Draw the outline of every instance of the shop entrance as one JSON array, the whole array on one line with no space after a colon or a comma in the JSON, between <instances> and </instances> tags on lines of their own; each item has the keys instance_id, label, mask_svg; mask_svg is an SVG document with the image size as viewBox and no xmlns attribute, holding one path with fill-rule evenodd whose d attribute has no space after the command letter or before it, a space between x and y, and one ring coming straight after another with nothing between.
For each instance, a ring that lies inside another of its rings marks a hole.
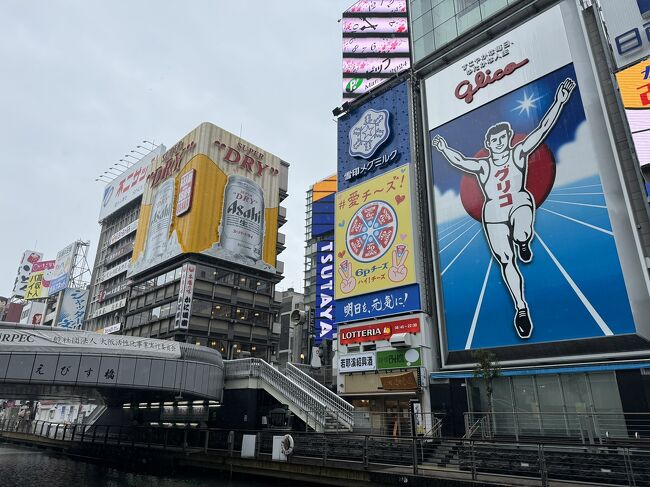
<instances>
[{"instance_id":1,"label":"shop entrance","mask_svg":"<svg viewBox=\"0 0 650 487\"><path fill-rule=\"evenodd\" d=\"M415 398L414 394L405 396L378 397L359 399L353 399L351 402L355 408L354 411L355 432L375 435L396 436L412 436L412 422L410 404Z\"/></svg>"}]
</instances>

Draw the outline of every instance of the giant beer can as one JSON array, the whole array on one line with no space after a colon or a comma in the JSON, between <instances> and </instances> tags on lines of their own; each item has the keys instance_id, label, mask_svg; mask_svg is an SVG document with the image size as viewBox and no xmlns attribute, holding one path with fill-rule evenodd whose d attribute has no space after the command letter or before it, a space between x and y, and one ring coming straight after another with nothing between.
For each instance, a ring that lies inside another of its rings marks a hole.
<instances>
[{"instance_id":1,"label":"giant beer can","mask_svg":"<svg viewBox=\"0 0 650 487\"><path fill-rule=\"evenodd\" d=\"M145 259L148 263L157 258L161 257L164 253L168 238L169 229L171 224L174 198L175 181L172 177L160 185L154 197L153 201L148 229L145 251Z\"/></svg>"},{"instance_id":2,"label":"giant beer can","mask_svg":"<svg viewBox=\"0 0 650 487\"><path fill-rule=\"evenodd\" d=\"M264 235L264 193L261 187L253 181L244 176L232 175L228 179L224 195L223 215L220 232L220 241L222 248L256 261L261 261Z\"/></svg>"}]
</instances>

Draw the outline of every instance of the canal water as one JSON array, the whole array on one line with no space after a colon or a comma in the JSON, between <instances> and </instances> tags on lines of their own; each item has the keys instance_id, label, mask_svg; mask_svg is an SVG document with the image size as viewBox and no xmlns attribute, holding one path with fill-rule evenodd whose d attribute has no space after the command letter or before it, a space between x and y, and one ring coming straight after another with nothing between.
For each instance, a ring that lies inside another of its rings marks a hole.
<instances>
[{"instance_id":1,"label":"canal water","mask_svg":"<svg viewBox=\"0 0 650 487\"><path fill-rule=\"evenodd\" d=\"M281 480L239 477L229 480L228 475L217 471L192 475L183 472L174 477L127 472L97 464L74 460L64 456L40 450L0 443L0 487L203 487L257 487L277 485L288 486L303 486L307 484Z\"/></svg>"}]
</instances>

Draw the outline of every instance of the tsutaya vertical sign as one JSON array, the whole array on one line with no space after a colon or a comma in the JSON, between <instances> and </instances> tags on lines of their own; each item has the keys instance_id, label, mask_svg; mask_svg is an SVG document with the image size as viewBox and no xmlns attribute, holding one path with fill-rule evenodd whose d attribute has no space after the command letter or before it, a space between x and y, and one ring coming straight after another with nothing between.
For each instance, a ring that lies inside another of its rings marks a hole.
<instances>
[{"instance_id":1,"label":"tsutaya vertical sign","mask_svg":"<svg viewBox=\"0 0 650 487\"><path fill-rule=\"evenodd\" d=\"M194 284L196 276L196 266L193 264L185 263L181 270L180 285L175 322L175 328L187 329L189 325L189 321L191 312Z\"/></svg>"},{"instance_id":2,"label":"tsutaya vertical sign","mask_svg":"<svg viewBox=\"0 0 650 487\"><path fill-rule=\"evenodd\" d=\"M279 214L280 188L286 176L287 166L281 159L210 123L202 123L152 164L144 193L129 275L137 274L179 255L187 253L200 253L270 273L276 273L277 234Z\"/></svg>"},{"instance_id":3,"label":"tsutaya vertical sign","mask_svg":"<svg viewBox=\"0 0 650 487\"><path fill-rule=\"evenodd\" d=\"M320 344L323 339L332 339L333 335L336 331L334 321L334 241L319 241L317 245L316 284L315 337L315 343Z\"/></svg>"},{"instance_id":4,"label":"tsutaya vertical sign","mask_svg":"<svg viewBox=\"0 0 650 487\"><path fill-rule=\"evenodd\" d=\"M449 352L621 335L648 329L647 276L642 275L641 258L629 219L601 106L591 102L599 97L575 1L567 0L540 14L428 78L425 82L431 148L432 180L437 241L433 244L438 258L441 282L438 307ZM551 347L536 347L534 353L548 355Z\"/></svg>"}]
</instances>

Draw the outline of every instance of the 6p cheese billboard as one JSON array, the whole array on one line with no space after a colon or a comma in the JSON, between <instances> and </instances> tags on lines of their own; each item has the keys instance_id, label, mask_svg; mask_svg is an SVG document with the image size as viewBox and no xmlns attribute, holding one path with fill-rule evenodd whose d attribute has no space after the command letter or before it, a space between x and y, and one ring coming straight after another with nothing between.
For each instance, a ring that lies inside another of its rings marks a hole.
<instances>
[{"instance_id":1,"label":"6p cheese billboard","mask_svg":"<svg viewBox=\"0 0 650 487\"><path fill-rule=\"evenodd\" d=\"M337 221L335 231L336 269L339 274L335 294L337 300L412 284L416 281L410 183L410 165L406 165L384 173L337 194L336 203L336 215Z\"/></svg>"},{"instance_id":2,"label":"6p cheese billboard","mask_svg":"<svg viewBox=\"0 0 650 487\"><path fill-rule=\"evenodd\" d=\"M286 178L286 164L277 157L210 123L202 123L154 162L147 178L129 275L134 275L183 253L201 253L269 272L275 272L279 198L279 190L282 178ZM183 211L177 211L180 204Z\"/></svg>"}]
</instances>

